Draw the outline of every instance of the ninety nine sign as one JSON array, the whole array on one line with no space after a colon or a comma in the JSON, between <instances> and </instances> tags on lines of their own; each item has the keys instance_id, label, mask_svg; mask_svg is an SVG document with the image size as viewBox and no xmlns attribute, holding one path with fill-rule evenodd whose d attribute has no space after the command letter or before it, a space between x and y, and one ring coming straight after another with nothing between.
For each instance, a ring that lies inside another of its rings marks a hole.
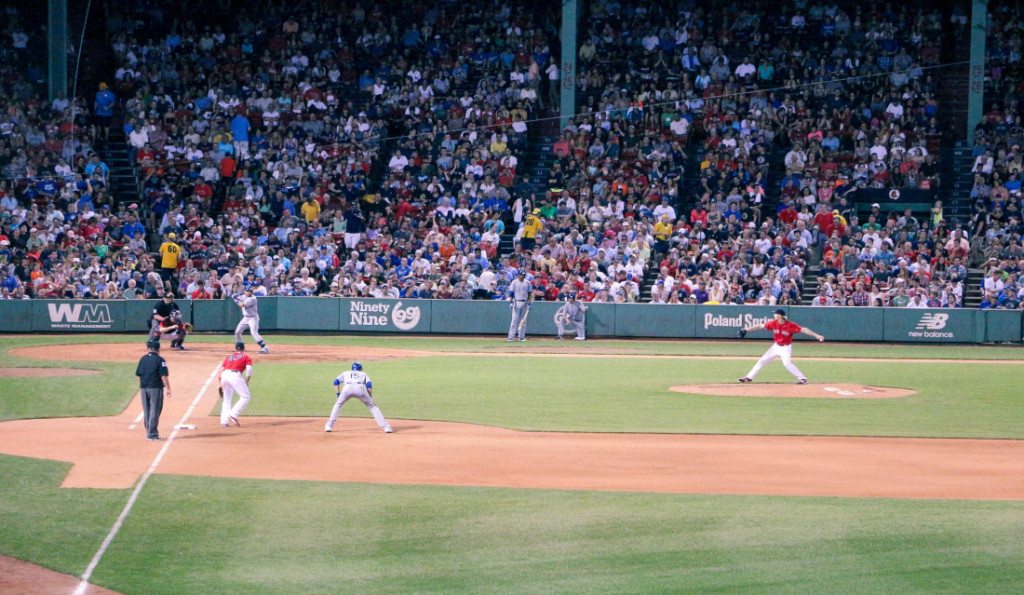
<instances>
[{"instance_id":1,"label":"ninety nine sign","mask_svg":"<svg viewBox=\"0 0 1024 595\"><path fill-rule=\"evenodd\" d=\"M51 303L47 305L51 329L109 329L112 325L112 319L108 305L104 304L74 303L76 304L64 303L57 304Z\"/></svg>"},{"instance_id":2,"label":"ninety nine sign","mask_svg":"<svg viewBox=\"0 0 1024 595\"><path fill-rule=\"evenodd\" d=\"M403 308L401 300L393 304L386 302L371 302L356 300L349 303L349 326L357 328L374 328L383 330L392 325L398 330L407 331L414 329L420 321L421 315L420 306L410 306Z\"/></svg>"}]
</instances>

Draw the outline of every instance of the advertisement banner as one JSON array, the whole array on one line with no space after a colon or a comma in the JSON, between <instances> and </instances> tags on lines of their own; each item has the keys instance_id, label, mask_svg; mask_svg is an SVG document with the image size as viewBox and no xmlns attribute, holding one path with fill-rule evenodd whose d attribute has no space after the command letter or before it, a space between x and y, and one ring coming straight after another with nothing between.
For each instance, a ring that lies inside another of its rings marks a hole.
<instances>
[{"instance_id":1,"label":"advertisement banner","mask_svg":"<svg viewBox=\"0 0 1024 595\"><path fill-rule=\"evenodd\" d=\"M431 300L371 299L350 298L340 300L340 331L370 332L423 333L431 331ZM279 322L283 325L281 308L278 309Z\"/></svg>"},{"instance_id":2,"label":"advertisement banner","mask_svg":"<svg viewBox=\"0 0 1024 595\"><path fill-rule=\"evenodd\" d=\"M772 312L776 308L767 306L731 306L717 305L715 306L696 306L692 307L695 313L695 334L696 338L735 338L738 331L743 328L765 323L773 318Z\"/></svg>"},{"instance_id":3,"label":"advertisement banner","mask_svg":"<svg viewBox=\"0 0 1024 595\"><path fill-rule=\"evenodd\" d=\"M32 302L33 306L32 321L32 330L36 332L66 332L71 333L94 332L124 332L126 328L126 301L70 300L37 300Z\"/></svg>"},{"instance_id":4,"label":"advertisement banner","mask_svg":"<svg viewBox=\"0 0 1024 595\"><path fill-rule=\"evenodd\" d=\"M888 308L884 310L884 341L912 342L963 343L976 342L976 318L979 312L972 310Z\"/></svg>"}]
</instances>

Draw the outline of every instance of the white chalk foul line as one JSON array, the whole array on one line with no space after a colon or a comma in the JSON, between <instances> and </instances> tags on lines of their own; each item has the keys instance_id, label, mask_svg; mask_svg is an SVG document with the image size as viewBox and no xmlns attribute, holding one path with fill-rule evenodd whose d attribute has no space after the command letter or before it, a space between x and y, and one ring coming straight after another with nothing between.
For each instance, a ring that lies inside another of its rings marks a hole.
<instances>
[{"instance_id":1,"label":"white chalk foul line","mask_svg":"<svg viewBox=\"0 0 1024 595\"><path fill-rule=\"evenodd\" d=\"M129 430L133 430L136 428L137 424L141 422L143 420L144 412L140 411L138 415L135 419L132 424L129 425Z\"/></svg>"},{"instance_id":2,"label":"white chalk foul line","mask_svg":"<svg viewBox=\"0 0 1024 595\"><path fill-rule=\"evenodd\" d=\"M141 491L164 457L179 431L178 426L182 425L191 415L221 368L218 364L206 380L185 412L154 459L147 471L142 475L132 492L127 503L85 570L73 595L84 595L89 585L89 579L111 543L118 533L137 500Z\"/></svg>"}]
</instances>

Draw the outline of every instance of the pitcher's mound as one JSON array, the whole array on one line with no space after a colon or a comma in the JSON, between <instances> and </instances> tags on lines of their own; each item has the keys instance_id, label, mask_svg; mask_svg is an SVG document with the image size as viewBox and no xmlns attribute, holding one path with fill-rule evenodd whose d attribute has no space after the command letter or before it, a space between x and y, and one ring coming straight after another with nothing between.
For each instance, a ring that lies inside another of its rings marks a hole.
<instances>
[{"instance_id":1,"label":"pitcher's mound","mask_svg":"<svg viewBox=\"0 0 1024 595\"><path fill-rule=\"evenodd\" d=\"M916 394L915 390L899 388L869 386L857 384L839 384L811 383L804 385L802 384L755 383L705 384L672 386L668 390L685 393L718 396L796 398L851 399L879 399L904 397Z\"/></svg>"}]
</instances>

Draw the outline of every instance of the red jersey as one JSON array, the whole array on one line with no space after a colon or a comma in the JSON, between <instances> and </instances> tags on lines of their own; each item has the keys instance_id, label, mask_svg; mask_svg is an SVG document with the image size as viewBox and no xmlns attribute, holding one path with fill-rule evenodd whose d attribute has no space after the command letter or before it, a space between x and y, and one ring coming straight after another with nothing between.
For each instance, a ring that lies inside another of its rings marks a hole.
<instances>
[{"instance_id":1,"label":"red jersey","mask_svg":"<svg viewBox=\"0 0 1024 595\"><path fill-rule=\"evenodd\" d=\"M764 326L766 330L772 331L774 342L781 346L791 345L796 334L802 330L802 327L788 320L781 323L772 320L767 322Z\"/></svg>"},{"instance_id":2,"label":"red jersey","mask_svg":"<svg viewBox=\"0 0 1024 595\"><path fill-rule=\"evenodd\" d=\"M249 356L242 352L236 352L226 357L222 364L223 370L231 370L243 373L246 367L252 365L252 361Z\"/></svg>"}]
</instances>

